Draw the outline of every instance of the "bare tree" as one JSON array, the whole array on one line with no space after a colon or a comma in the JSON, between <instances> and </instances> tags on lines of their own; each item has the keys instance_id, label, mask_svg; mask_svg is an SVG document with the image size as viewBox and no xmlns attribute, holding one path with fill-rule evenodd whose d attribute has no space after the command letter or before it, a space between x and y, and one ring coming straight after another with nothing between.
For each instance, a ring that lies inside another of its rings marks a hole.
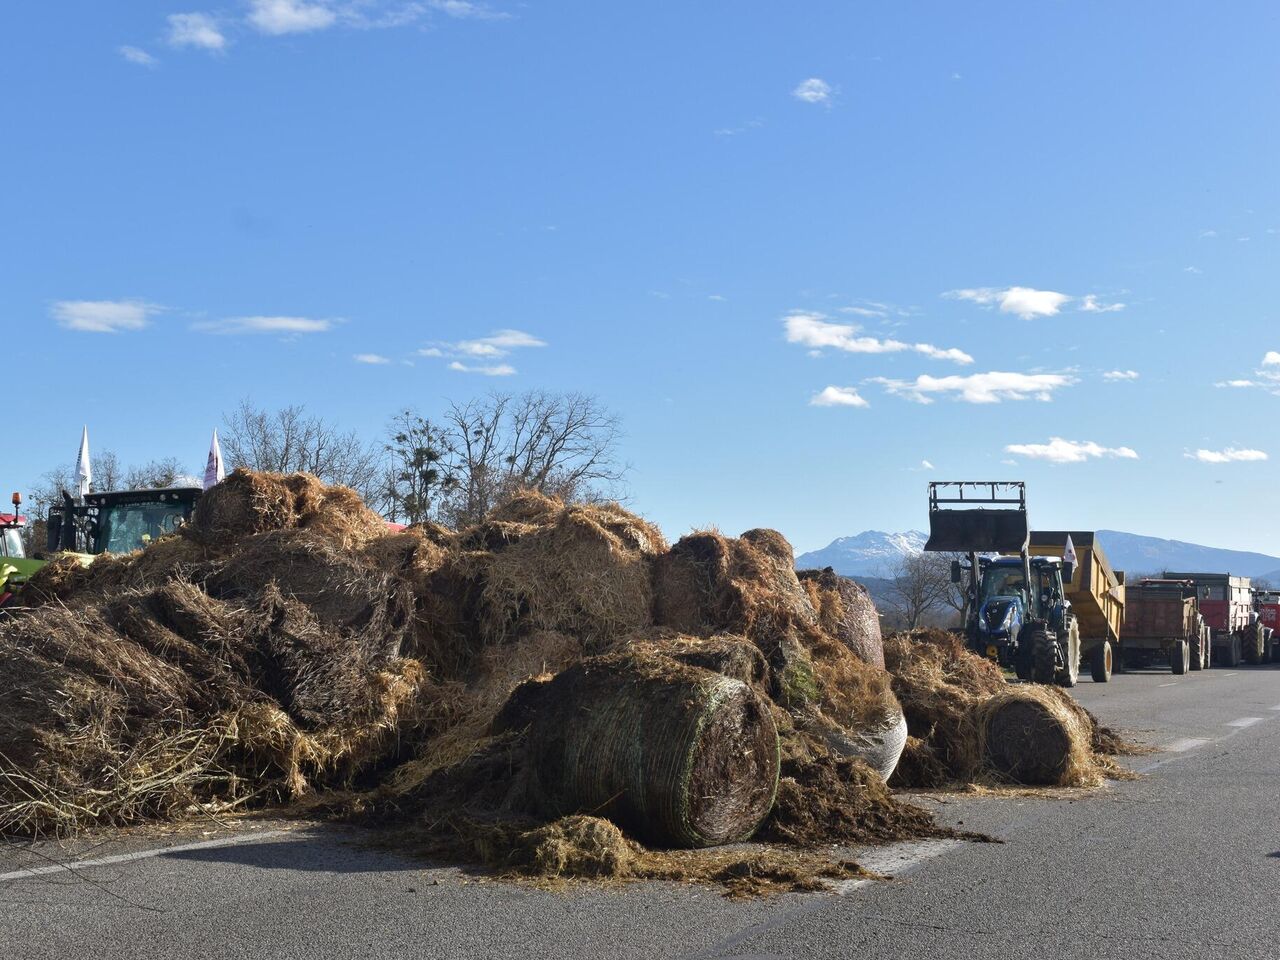
<instances>
[{"instance_id":1,"label":"bare tree","mask_svg":"<svg viewBox=\"0 0 1280 960\"><path fill-rule=\"evenodd\" d=\"M125 476L125 484L128 489L156 489L179 485L190 478L190 473L176 457L168 457L157 460L153 460L141 466L131 466Z\"/></svg>"},{"instance_id":2,"label":"bare tree","mask_svg":"<svg viewBox=\"0 0 1280 960\"><path fill-rule=\"evenodd\" d=\"M952 598L954 591L950 578L950 560L936 553L905 554L894 566L885 590L889 604L907 629L913 629L921 625L926 615L946 606L953 606Z\"/></svg>"},{"instance_id":3,"label":"bare tree","mask_svg":"<svg viewBox=\"0 0 1280 960\"><path fill-rule=\"evenodd\" d=\"M389 459L384 472L384 490L381 497L385 515L392 521L403 519L409 523L420 523L432 517L437 512L440 499L458 486L458 481L451 470L451 444L444 428L410 410L403 410L394 417L388 429L388 443L384 446Z\"/></svg>"},{"instance_id":4,"label":"bare tree","mask_svg":"<svg viewBox=\"0 0 1280 960\"><path fill-rule=\"evenodd\" d=\"M247 398L230 414L225 415L222 441L226 463L232 469L243 467L263 471L312 473L326 482L351 486L370 502L377 502L382 487L383 473L379 448L365 442L356 431L343 432L334 425L307 413L304 406L296 405L270 411L256 407Z\"/></svg>"},{"instance_id":5,"label":"bare tree","mask_svg":"<svg viewBox=\"0 0 1280 960\"><path fill-rule=\"evenodd\" d=\"M597 398L585 394L532 391L518 395L496 393L452 406L446 411L443 438L447 452L445 467L456 483L442 505L442 515L455 526L473 522L519 489L532 489L571 501L588 501L615 495L627 469L617 461L617 449L621 436L619 421Z\"/></svg>"}]
</instances>

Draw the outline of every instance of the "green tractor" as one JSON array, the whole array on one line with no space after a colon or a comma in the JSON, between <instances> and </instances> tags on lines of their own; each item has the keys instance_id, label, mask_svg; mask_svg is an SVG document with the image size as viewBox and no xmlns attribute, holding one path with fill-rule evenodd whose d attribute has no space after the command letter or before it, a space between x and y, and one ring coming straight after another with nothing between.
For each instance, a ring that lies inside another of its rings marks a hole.
<instances>
[{"instance_id":1,"label":"green tractor","mask_svg":"<svg viewBox=\"0 0 1280 960\"><path fill-rule=\"evenodd\" d=\"M140 549L163 536L173 532L189 520L203 490L198 485L157 489L128 490L86 494L79 503L64 490L61 503L50 508L47 524L49 553L78 553L86 562L103 553L125 553Z\"/></svg>"},{"instance_id":2,"label":"green tractor","mask_svg":"<svg viewBox=\"0 0 1280 960\"><path fill-rule=\"evenodd\" d=\"M930 535L924 550L965 554L967 559L952 561L951 582L963 584L967 571L964 635L968 648L1015 671L1019 679L1071 687L1078 681L1081 652L1079 627L1064 590L1064 580L1070 581L1073 565L1057 558L1028 556L1029 533L1024 482L932 482L929 487L930 509Z\"/></svg>"}]
</instances>

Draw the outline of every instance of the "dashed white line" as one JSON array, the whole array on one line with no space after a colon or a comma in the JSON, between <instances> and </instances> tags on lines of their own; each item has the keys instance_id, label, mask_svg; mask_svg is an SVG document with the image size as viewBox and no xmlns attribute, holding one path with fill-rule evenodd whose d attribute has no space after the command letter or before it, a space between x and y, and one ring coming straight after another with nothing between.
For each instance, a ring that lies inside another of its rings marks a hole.
<instances>
[{"instance_id":1,"label":"dashed white line","mask_svg":"<svg viewBox=\"0 0 1280 960\"><path fill-rule=\"evenodd\" d=\"M859 864L866 869L878 874L897 877L926 861L940 856L961 845L961 840L935 840L910 843L894 844L884 848L859 852L857 859ZM875 881L871 879L854 879L840 882L834 886L834 892L840 895L846 895Z\"/></svg>"},{"instance_id":2,"label":"dashed white line","mask_svg":"<svg viewBox=\"0 0 1280 960\"><path fill-rule=\"evenodd\" d=\"M23 869L0 874L0 882L81 870L151 858L171 853L222 847L280 836L288 832L283 829L257 833L241 834L213 840L151 849L89 860L73 861Z\"/></svg>"},{"instance_id":3,"label":"dashed white line","mask_svg":"<svg viewBox=\"0 0 1280 960\"><path fill-rule=\"evenodd\" d=\"M1244 717L1229 722L1225 725L1240 728L1246 728L1262 721L1265 718L1259 717Z\"/></svg>"},{"instance_id":4,"label":"dashed white line","mask_svg":"<svg viewBox=\"0 0 1280 960\"><path fill-rule=\"evenodd\" d=\"M1179 753L1188 751L1205 745L1213 741L1207 738L1185 738L1173 742L1163 747L1163 751L1173 753Z\"/></svg>"},{"instance_id":5,"label":"dashed white line","mask_svg":"<svg viewBox=\"0 0 1280 960\"><path fill-rule=\"evenodd\" d=\"M1160 687L1169 687L1178 684L1177 680L1172 682L1164 683L1157 685Z\"/></svg>"}]
</instances>

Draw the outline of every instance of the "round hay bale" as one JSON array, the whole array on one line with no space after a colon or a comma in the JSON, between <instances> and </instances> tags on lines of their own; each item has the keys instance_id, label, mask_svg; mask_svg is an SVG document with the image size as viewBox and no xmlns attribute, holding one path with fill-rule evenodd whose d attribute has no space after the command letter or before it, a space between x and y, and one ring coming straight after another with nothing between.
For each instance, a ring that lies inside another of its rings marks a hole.
<instances>
[{"instance_id":1,"label":"round hay bale","mask_svg":"<svg viewBox=\"0 0 1280 960\"><path fill-rule=\"evenodd\" d=\"M759 649L747 639L731 635L718 635L711 637L695 637L675 634L640 643L636 648L661 654L684 664L712 671L748 684L765 684L769 676L768 665Z\"/></svg>"},{"instance_id":2,"label":"round hay bale","mask_svg":"<svg viewBox=\"0 0 1280 960\"><path fill-rule=\"evenodd\" d=\"M530 797L544 815L561 816L587 810L605 816L653 844L676 847L702 847L744 840L751 836L772 808L780 762L778 735L767 703L745 683L660 656L631 653L584 659L543 686L528 736Z\"/></svg>"},{"instance_id":3,"label":"round hay bale","mask_svg":"<svg viewBox=\"0 0 1280 960\"><path fill-rule=\"evenodd\" d=\"M1018 784L1040 786L1079 786L1093 781L1097 777L1090 750L1092 731L1082 710L1061 691L1040 685L1026 685L1012 688L981 703L975 713L978 755L980 762L1001 777Z\"/></svg>"},{"instance_id":4,"label":"round hay bale","mask_svg":"<svg viewBox=\"0 0 1280 960\"><path fill-rule=\"evenodd\" d=\"M820 570L801 571L798 575L819 613L819 619L824 629L851 649L863 661L883 668L885 663L882 634L878 612L870 595L864 586L851 579L837 575L831 567Z\"/></svg>"},{"instance_id":5,"label":"round hay bale","mask_svg":"<svg viewBox=\"0 0 1280 960\"><path fill-rule=\"evenodd\" d=\"M223 481L203 494L186 529L196 541L215 547L226 547L247 536L268 531L297 528L310 529L347 547L362 543L386 532L386 522L365 506L358 494L346 487L326 485L313 475L301 473L279 474L237 469Z\"/></svg>"},{"instance_id":6,"label":"round hay bale","mask_svg":"<svg viewBox=\"0 0 1280 960\"><path fill-rule=\"evenodd\" d=\"M810 709L797 718L797 725L805 731L818 736L837 756L857 758L874 770L886 781L894 774L908 738L907 720L903 712L900 707L887 711L878 721L846 727L834 722L819 710Z\"/></svg>"}]
</instances>

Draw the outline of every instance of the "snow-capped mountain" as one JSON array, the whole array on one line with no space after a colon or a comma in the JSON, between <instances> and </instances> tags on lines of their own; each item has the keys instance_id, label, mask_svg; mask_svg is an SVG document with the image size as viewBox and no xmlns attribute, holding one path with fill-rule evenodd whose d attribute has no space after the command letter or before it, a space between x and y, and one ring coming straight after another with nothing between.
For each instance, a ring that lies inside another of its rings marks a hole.
<instances>
[{"instance_id":1,"label":"snow-capped mountain","mask_svg":"<svg viewBox=\"0 0 1280 960\"><path fill-rule=\"evenodd\" d=\"M832 567L839 574L856 577L890 577L896 562L904 556L919 553L927 539L927 534L919 531L908 531L904 533L888 533L880 531L865 531L857 535L838 538L824 548L797 555L796 566L801 569Z\"/></svg>"}]
</instances>

